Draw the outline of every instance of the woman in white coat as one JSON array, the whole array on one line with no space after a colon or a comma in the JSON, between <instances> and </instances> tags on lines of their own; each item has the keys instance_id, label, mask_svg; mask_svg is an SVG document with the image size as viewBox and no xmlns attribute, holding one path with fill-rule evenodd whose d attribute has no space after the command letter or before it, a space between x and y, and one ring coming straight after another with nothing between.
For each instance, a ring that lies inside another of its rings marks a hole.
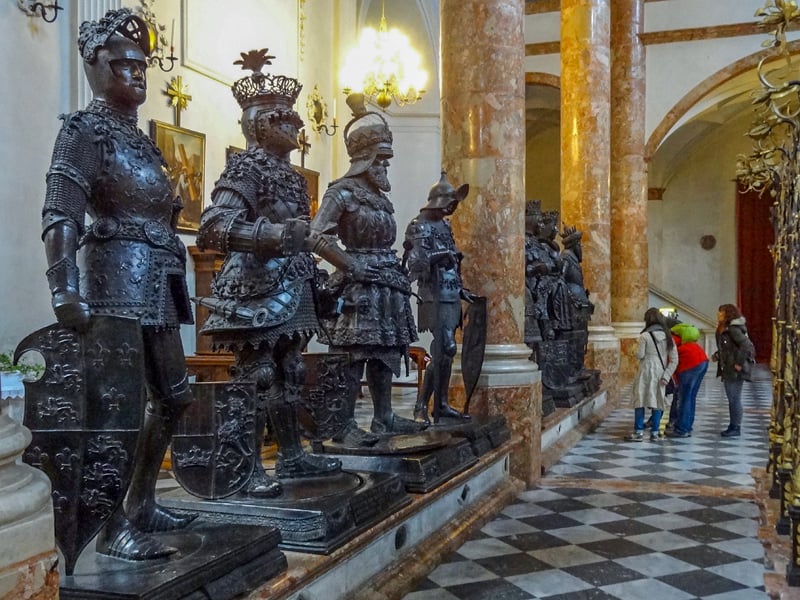
<instances>
[{"instance_id":1,"label":"woman in white coat","mask_svg":"<svg viewBox=\"0 0 800 600\"><path fill-rule=\"evenodd\" d=\"M632 403L635 410L634 417L634 432L626 438L630 441L642 441L645 427L645 408L650 408L652 412L650 441L658 441L661 416L668 407L666 401L666 385L670 380L678 364L677 349L665 320L657 308L650 307L644 315L645 326L639 337L637 356L640 362L633 384L632 393Z\"/></svg>"}]
</instances>

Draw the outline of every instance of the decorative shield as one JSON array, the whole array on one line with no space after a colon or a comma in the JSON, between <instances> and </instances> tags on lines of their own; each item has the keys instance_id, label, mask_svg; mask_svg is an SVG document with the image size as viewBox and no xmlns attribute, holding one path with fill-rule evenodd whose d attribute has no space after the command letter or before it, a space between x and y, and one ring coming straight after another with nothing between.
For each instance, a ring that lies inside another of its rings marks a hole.
<instances>
[{"instance_id":1,"label":"decorative shield","mask_svg":"<svg viewBox=\"0 0 800 600\"><path fill-rule=\"evenodd\" d=\"M201 498L214 500L230 496L244 487L250 478L257 458L254 452L256 438L255 423L256 387L255 382L243 381L229 382L192 383L194 401L184 412L173 436L171 451L171 461L175 477L186 491Z\"/></svg>"},{"instance_id":2,"label":"decorative shield","mask_svg":"<svg viewBox=\"0 0 800 600\"><path fill-rule=\"evenodd\" d=\"M52 483L56 542L64 555L66 573L70 575L81 552L123 501L131 477L137 440L145 407L143 345L139 320L117 317L93 316L87 332L81 334L56 324L41 329L26 337L16 348L15 361L28 351L38 351L44 359L45 372L38 381L25 381L25 425L32 431L32 441L23 456L25 462L44 471Z\"/></svg>"},{"instance_id":3,"label":"decorative shield","mask_svg":"<svg viewBox=\"0 0 800 600\"><path fill-rule=\"evenodd\" d=\"M484 359L487 330L487 297L477 296L472 303L468 304L467 310L464 319L461 362L461 368L465 389L465 395L464 414L468 414L471 396L474 391L480 376Z\"/></svg>"},{"instance_id":4,"label":"decorative shield","mask_svg":"<svg viewBox=\"0 0 800 600\"><path fill-rule=\"evenodd\" d=\"M298 411L298 416L304 436L312 442L319 442L335 437L349 422L352 417L360 383L352 376L350 355L346 353L305 353L304 357L306 370L306 378Z\"/></svg>"}]
</instances>

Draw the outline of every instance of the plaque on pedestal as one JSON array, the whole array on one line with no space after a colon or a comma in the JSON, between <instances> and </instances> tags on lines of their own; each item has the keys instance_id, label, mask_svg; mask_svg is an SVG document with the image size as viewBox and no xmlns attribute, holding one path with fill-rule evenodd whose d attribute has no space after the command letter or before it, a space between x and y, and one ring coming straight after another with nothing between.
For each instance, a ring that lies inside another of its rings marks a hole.
<instances>
[{"instance_id":1,"label":"plaque on pedestal","mask_svg":"<svg viewBox=\"0 0 800 600\"><path fill-rule=\"evenodd\" d=\"M280 548L326 555L411 502L398 475L382 473L355 473L342 471L330 476L281 480L283 491L279 498L256 498L238 494L223 499L206 500L189 495L185 490L177 489L160 496L159 502L169 507L199 512L205 521L251 525L270 525L280 530L282 539Z\"/></svg>"},{"instance_id":2,"label":"plaque on pedestal","mask_svg":"<svg viewBox=\"0 0 800 600\"><path fill-rule=\"evenodd\" d=\"M151 534L163 543L178 549L177 553L167 558L144 561L125 561L87 550L78 558L73 575L67 576L62 572L60 579L60 599L65 600L84 600L91 598L110 600L194 600L199 598L217 600L230 600L252 590L287 569L287 558L278 548L280 534L274 527L228 526L222 527L199 520L181 531Z\"/></svg>"}]
</instances>

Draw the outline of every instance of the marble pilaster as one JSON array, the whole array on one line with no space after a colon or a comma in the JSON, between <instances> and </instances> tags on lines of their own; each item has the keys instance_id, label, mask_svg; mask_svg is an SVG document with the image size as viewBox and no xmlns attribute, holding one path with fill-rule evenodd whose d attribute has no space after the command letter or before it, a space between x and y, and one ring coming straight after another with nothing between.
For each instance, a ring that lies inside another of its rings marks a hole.
<instances>
[{"instance_id":1,"label":"marble pilaster","mask_svg":"<svg viewBox=\"0 0 800 600\"><path fill-rule=\"evenodd\" d=\"M34 598L38 600L58 599L58 571L56 567L58 559L55 547L53 512L50 494L50 483L44 473L17 461L31 440L30 431L9 417L7 400L0 400L0 598Z\"/></svg>"},{"instance_id":2,"label":"marble pilaster","mask_svg":"<svg viewBox=\"0 0 800 600\"><path fill-rule=\"evenodd\" d=\"M611 66L611 176L610 180L611 250L611 319L621 345L620 377L623 382L631 380L638 367L635 352L642 319L648 301L647 176L645 158L645 47L639 36L643 31L644 11L644 0L612 0L611 41L613 60ZM639 327L629 327L632 322Z\"/></svg>"},{"instance_id":3,"label":"marble pilaster","mask_svg":"<svg viewBox=\"0 0 800 600\"><path fill-rule=\"evenodd\" d=\"M536 365L526 359L529 351L523 343L524 323L524 182L525 152L523 0L440 0L442 76L441 80L442 161L451 182L470 184L470 194L452 218L454 235L465 256L462 269L465 286L488 299L488 339L484 372L492 375L482 378L472 400L472 414L504 414L514 434L523 440L525 449L515 454L511 464L511 474L530 484L540 476L541 386Z\"/></svg>"},{"instance_id":4,"label":"marble pilaster","mask_svg":"<svg viewBox=\"0 0 800 600\"><path fill-rule=\"evenodd\" d=\"M610 40L610 0L561 0L561 219L563 225L574 226L583 232L583 270L585 283L595 308L590 324L586 365L601 370L604 386L613 391L616 385L619 359L619 345L612 340L611 315L611 275L610 210L610 127L611 63Z\"/></svg>"}]
</instances>

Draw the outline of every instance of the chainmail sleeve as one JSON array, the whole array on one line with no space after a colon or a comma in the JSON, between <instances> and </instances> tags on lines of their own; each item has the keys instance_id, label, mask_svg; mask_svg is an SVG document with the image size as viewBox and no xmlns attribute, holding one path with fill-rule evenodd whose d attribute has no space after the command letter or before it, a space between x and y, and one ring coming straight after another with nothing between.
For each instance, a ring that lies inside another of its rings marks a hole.
<instances>
[{"instance_id":1,"label":"chainmail sleeve","mask_svg":"<svg viewBox=\"0 0 800 600\"><path fill-rule=\"evenodd\" d=\"M102 163L102 152L101 141L95 132L95 127L90 116L82 112L77 112L63 118L64 122L55 142L50 168L47 174L47 185L44 205L42 210L43 234L55 224L66 220L74 223L81 234L83 231L87 200L91 197L92 187Z\"/></svg>"}]
</instances>

